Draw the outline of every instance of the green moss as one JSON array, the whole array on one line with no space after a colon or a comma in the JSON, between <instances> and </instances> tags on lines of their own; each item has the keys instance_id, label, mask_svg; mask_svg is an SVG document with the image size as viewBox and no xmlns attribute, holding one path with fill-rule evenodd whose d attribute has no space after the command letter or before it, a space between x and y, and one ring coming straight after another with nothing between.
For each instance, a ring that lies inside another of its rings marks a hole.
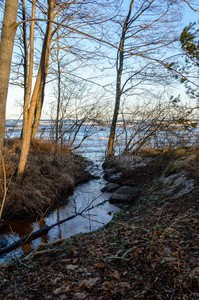
<instances>
[{"instance_id":1,"label":"green moss","mask_svg":"<svg viewBox=\"0 0 199 300\"><path fill-rule=\"evenodd\" d=\"M156 230L161 231L163 231L164 230L162 226L163 225L157 225L156 228Z\"/></svg>"},{"instance_id":2,"label":"green moss","mask_svg":"<svg viewBox=\"0 0 199 300\"><path fill-rule=\"evenodd\" d=\"M171 175L176 173L177 169L177 167L175 165L170 171L170 173Z\"/></svg>"}]
</instances>

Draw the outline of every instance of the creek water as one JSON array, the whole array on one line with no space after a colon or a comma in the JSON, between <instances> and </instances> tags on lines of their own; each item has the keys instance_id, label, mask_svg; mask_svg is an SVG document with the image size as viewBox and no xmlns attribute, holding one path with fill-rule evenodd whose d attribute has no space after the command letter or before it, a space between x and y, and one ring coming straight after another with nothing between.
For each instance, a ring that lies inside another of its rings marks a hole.
<instances>
[{"instance_id":1,"label":"creek water","mask_svg":"<svg viewBox=\"0 0 199 300\"><path fill-rule=\"evenodd\" d=\"M101 194L100 190L107 183L103 178L103 171L101 165L104 159L108 138L109 130L109 126L103 126L91 123L84 124L79 131L76 140L76 146L80 143L83 137L87 136L79 149L79 154L84 156L93 161L92 172L99 176L99 179L90 180L89 182L82 184L75 188L74 193L68 197L67 204L57 208L39 222L22 221L14 222L7 222L7 227L0 234L0 239L7 240L9 245L27 234L42 228L42 226L53 224L72 215L76 212L80 212L91 204L96 205L111 197L108 193ZM29 252L30 250L35 248L42 243L49 243L62 238L67 238L78 233L83 233L96 230L109 222L112 218L114 213L120 210L119 208L107 202L103 205L95 208L84 214L51 229L47 234L12 252L0 257L0 263L19 256L25 252ZM139 128L139 121L134 126L130 126L127 131L122 132L122 128L118 126L117 131L116 152L118 153L124 149L126 134L130 135ZM6 125L6 137L17 137L21 134L22 120L7 120ZM48 120L41 121L37 137L52 138L54 134L52 123ZM197 125L194 135L191 131L188 136L181 127L174 130L174 139L176 139L175 134L180 132L180 137L185 138L194 142L198 142L199 132L199 128ZM154 141L152 138L152 148L158 140L158 147L168 146L168 136L160 133ZM72 121L66 121L63 127L63 131L67 131L68 127ZM75 132L71 130L67 137L69 142ZM134 142L140 139L139 134L135 136ZM144 135L143 130L140 135Z\"/></svg>"},{"instance_id":2,"label":"creek water","mask_svg":"<svg viewBox=\"0 0 199 300\"><path fill-rule=\"evenodd\" d=\"M43 218L38 222L24 221L20 220L6 223L6 227L0 233L0 239L4 239L8 241L8 245L28 234L41 228L46 225L50 225L55 223L72 215L76 212L80 212L91 205L94 206L110 198L110 194L106 193L101 194L100 190L105 186L106 182L103 178L103 170L101 165L103 161L107 139L104 133L100 132L97 134L89 138L79 150L79 154L80 154L93 161L93 165L89 167L91 172L99 176L99 179L93 179L76 187L73 193L68 198L65 205L58 207L44 218ZM26 244L22 247L0 257L0 263L20 256L24 253L27 253L31 250L36 248L42 243L50 243L58 239L68 238L76 234L94 231L108 223L112 218L114 213L119 211L119 208L111 204L107 200L107 202L86 212L82 216L78 216L73 219L53 228L46 234L39 238ZM17 134L15 131L15 137Z\"/></svg>"},{"instance_id":3,"label":"creek water","mask_svg":"<svg viewBox=\"0 0 199 300\"><path fill-rule=\"evenodd\" d=\"M100 190L106 183L103 178L91 180L86 183L82 184L75 188L74 193L68 197L68 201L66 205L63 205L57 208L44 218L42 218L39 222L23 221L8 222L6 227L0 235L0 238L7 240L9 244L21 238L27 234L42 228L44 226L53 224L63 219L72 215L76 212L80 212L91 205L94 206L110 198L110 194L106 193L101 194ZM48 233L37 239L10 253L3 255L0 259L0 263L15 257L18 257L24 253L26 253L40 245L42 243L49 243L58 239L67 238L76 234L94 231L108 223L112 218L115 212L119 211L119 208L107 202L104 204L94 208L85 213L81 216L78 216L73 219L51 229Z\"/></svg>"}]
</instances>

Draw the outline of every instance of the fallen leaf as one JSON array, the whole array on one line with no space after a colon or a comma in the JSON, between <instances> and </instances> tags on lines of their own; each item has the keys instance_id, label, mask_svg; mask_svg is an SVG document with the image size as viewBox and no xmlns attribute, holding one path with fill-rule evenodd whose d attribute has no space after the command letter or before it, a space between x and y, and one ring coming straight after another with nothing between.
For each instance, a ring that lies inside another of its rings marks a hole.
<instances>
[{"instance_id":1,"label":"fallen leaf","mask_svg":"<svg viewBox=\"0 0 199 300\"><path fill-rule=\"evenodd\" d=\"M62 258L61 263L67 263L71 262L71 259L63 259Z\"/></svg>"},{"instance_id":2,"label":"fallen leaf","mask_svg":"<svg viewBox=\"0 0 199 300\"><path fill-rule=\"evenodd\" d=\"M102 290L106 290L107 291L111 289L114 283L113 282L113 281L109 282L104 282L101 287Z\"/></svg>"},{"instance_id":3,"label":"fallen leaf","mask_svg":"<svg viewBox=\"0 0 199 300\"><path fill-rule=\"evenodd\" d=\"M78 258L75 258L72 262L72 264L76 264L78 262Z\"/></svg>"},{"instance_id":4,"label":"fallen leaf","mask_svg":"<svg viewBox=\"0 0 199 300\"><path fill-rule=\"evenodd\" d=\"M199 276L199 267L196 267L190 272L189 277L192 277Z\"/></svg>"},{"instance_id":5,"label":"fallen leaf","mask_svg":"<svg viewBox=\"0 0 199 300\"><path fill-rule=\"evenodd\" d=\"M87 295L86 293L75 293L74 296L74 298L80 299L84 299L88 296Z\"/></svg>"},{"instance_id":6,"label":"fallen leaf","mask_svg":"<svg viewBox=\"0 0 199 300\"><path fill-rule=\"evenodd\" d=\"M96 266L96 268L101 269L105 266L104 265L100 263L99 262Z\"/></svg>"},{"instance_id":7,"label":"fallen leaf","mask_svg":"<svg viewBox=\"0 0 199 300\"><path fill-rule=\"evenodd\" d=\"M56 296L60 294L61 292L62 294L62 289L60 288L58 288L51 293Z\"/></svg>"},{"instance_id":8,"label":"fallen leaf","mask_svg":"<svg viewBox=\"0 0 199 300\"><path fill-rule=\"evenodd\" d=\"M99 277L95 277L97 278L91 278L83 280L83 284L88 288L89 288L93 287L96 283L98 281Z\"/></svg>"},{"instance_id":9,"label":"fallen leaf","mask_svg":"<svg viewBox=\"0 0 199 300\"><path fill-rule=\"evenodd\" d=\"M120 274L116 269L112 274L112 275L114 278L119 280L120 278Z\"/></svg>"},{"instance_id":10,"label":"fallen leaf","mask_svg":"<svg viewBox=\"0 0 199 300\"><path fill-rule=\"evenodd\" d=\"M74 270L79 267L77 266L79 265L76 265L70 264L66 266L66 269L69 270Z\"/></svg>"}]
</instances>

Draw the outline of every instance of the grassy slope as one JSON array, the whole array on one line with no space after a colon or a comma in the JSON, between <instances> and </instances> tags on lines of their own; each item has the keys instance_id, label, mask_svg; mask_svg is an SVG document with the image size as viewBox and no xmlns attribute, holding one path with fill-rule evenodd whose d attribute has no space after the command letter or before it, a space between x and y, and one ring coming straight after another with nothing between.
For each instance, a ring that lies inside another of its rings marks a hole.
<instances>
[{"instance_id":1,"label":"grassy slope","mask_svg":"<svg viewBox=\"0 0 199 300\"><path fill-rule=\"evenodd\" d=\"M21 140L10 140L4 150L4 155L8 189L5 206L3 212L3 216L4 220L8 218L17 218L15 217L34 219L37 217L41 218L43 214L54 206L66 200L66 195L73 190L76 184L89 178L89 174L85 170L86 165L81 157L70 152L67 147L60 149L55 156L53 145L49 142L42 140L35 140L32 146L28 157L28 161L24 175L20 180L16 180L16 174L21 144ZM3 182L3 172L2 165L0 165L0 199L2 199L4 191Z\"/></svg>"}]
</instances>

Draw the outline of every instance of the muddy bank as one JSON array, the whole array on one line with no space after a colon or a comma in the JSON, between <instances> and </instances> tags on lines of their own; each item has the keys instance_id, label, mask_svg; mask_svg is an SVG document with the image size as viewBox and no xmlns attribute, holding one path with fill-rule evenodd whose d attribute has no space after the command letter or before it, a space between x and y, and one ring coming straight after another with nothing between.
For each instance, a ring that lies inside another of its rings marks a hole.
<instances>
[{"instance_id":1,"label":"muddy bank","mask_svg":"<svg viewBox=\"0 0 199 300\"><path fill-rule=\"evenodd\" d=\"M28 162L23 177L19 180L16 179L16 174L21 145L21 141L16 139L8 142L4 150L5 169L7 182L7 195L2 217L4 220L20 218L27 219L33 219L40 218L56 206L66 202L66 198L69 193L72 192L75 186L80 183L90 179L92 176L86 170L87 165L84 159L80 156L73 153L66 147L59 148L55 155L53 144L44 140L36 140L32 145L28 158ZM3 180L3 169L1 163L0 170L0 199L2 200L4 191Z\"/></svg>"}]
</instances>

